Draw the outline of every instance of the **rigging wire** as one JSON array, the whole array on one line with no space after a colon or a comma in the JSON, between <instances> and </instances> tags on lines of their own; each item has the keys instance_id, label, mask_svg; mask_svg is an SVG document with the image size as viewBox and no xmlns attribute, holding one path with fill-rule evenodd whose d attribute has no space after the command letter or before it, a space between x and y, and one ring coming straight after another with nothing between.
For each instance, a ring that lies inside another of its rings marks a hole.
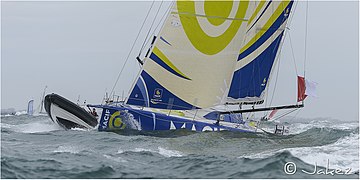
<instances>
[{"instance_id":1,"label":"rigging wire","mask_svg":"<svg viewBox=\"0 0 360 180\"><path fill-rule=\"evenodd\" d=\"M286 26L290 27L292 22L292 20L293 18L298 5L298 1L295 1L294 3L295 5L293 6L295 7L290 10L292 13L290 13L290 16L288 21L288 25Z\"/></svg>"},{"instance_id":2,"label":"rigging wire","mask_svg":"<svg viewBox=\"0 0 360 180\"><path fill-rule=\"evenodd\" d=\"M308 5L309 1L307 1L306 6L306 17L305 32L305 42L304 47L305 45L304 64L304 78L305 76L306 70L306 66L307 50L307 36L308 32L307 34L308 28L308 9L309 9Z\"/></svg>"},{"instance_id":3,"label":"rigging wire","mask_svg":"<svg viewBox=\"0 0 360 180\"><path fill-rule=\"evenodd\" d=\"M292 116L294 117L289 121L292 121L296 118L299 113L300 113L301 109L296 109L298 110L295 115L296 116Z\"/></svg>"},{"instance_id":4,"label":"rigging wire","mask_svg":"<svg viewBox=\"0 0 360 180\"><path fill-rule=\"evenodd\" d=\"M160 21L157 25L154 31L156 31L163 20L168 13L169 15L169 12L173 4L173 2L171 3L170 4L167 9L166 12L167 13L164 13Z\"/></svg>"},{"instance_id":5,"label":"rigging wire","mask_svg":"<svg viewBox=\"0 0 360 180\"><path fill-rule=\"evenodd\" d=\"M153 35L154 35L160 25L161 23L162 25L163 19L167 16L165 15L169 14L170 9L171 11L172 3L170 3L170 4L166 11L163 15L161 19L154 30L152 34ZM148 44L150 43L148 42L152 39L150 38L148 38L145 44L145 45Z\"/></svg>"},{"instance_id":6,"label":"rigging wire","mask_svg":"<svg viewBox=\"0 0 360 180\"><path fill-rule=\"evenodd\" d=\"M146 36L146 38L145 38L141 48L138 56L140 56L140 55L142 52L145 46L146 42L146 41L148 38L152 28L155 22L159 12L162 6L163 2L162 0L161 3L154 18L150 27ZM149 39L151 39L150 37Z\"/></svg>"},{"instance_id":7,"label":"rigging wire","mask_svg":"<svg viewBox=\"0 0 360 180\"><path fill-rule=\"evenodd\" d=\"M170 14L171 7L172 7L174 2L171 2L168 7L167 9L161 18L159 22L155 28L153 34L155 33L160 25L161 24L165 24L165 20L164 20L166 16Z\"/></svg>"},{"instance_id":8,"label":"rigging wire","mask_svg":"<svg viewBox=\"0 0 360 180\"><path fill-rule=\"evenodd\" d=\"M275 92L276 86L277 86L278 76L280 70L281 56L282 47L284 43L284 38L282 38L279 43L280 49L276 57L275 62L277 66L278 64L278 69L276 73L277 73L276 77L273 91L271 101L270 99L269 107L272 103ZM266 93L268 94L270 88L267 88ZM269 112L264 112L264 118L268 113ZM265 104L266 105L268 98L267 96ZM268 79L270 79L269 77Z\"/></svg>"},{"instance_id":9,"label":"rigging wire","mask_svg":"<svg viewBox=\"0 0 360 180\"><path fill-rule=\"evenodd\" d=\"M155 1L153 1L150 8L149 9L147 14L138 33L136 38L131 48L123 65L120 71L114 84L110 93L110 98L111 96L111 95L114 91L114 90L125 67L125 66L127 63L135 45L138 39L143 28L146 21L151 10L153 6Z\"/></svg>"},{"instance_id":10,"label":"rigging wire","mask_svg":"<svg viewBox=\"0 0 360 180\"><path fill-rule=\"evenodd\" d=\"M296 74L298 76L299 75L297 70L296 59L295 61L295 56L294 52L291 38L290 31L289 31L288 35L290 43L290 46L292 53L293 60Z\"/></svg>"},{"instance_id":11,"label":"rigging wire","mask_svg":"<svg viewBox=\"0 0 360 180\"><path fill-rule=\"evenodd\" d=\"M272 120L273 121L280 119L283 117L288 115L294 112L295 111L300 110L298 109L292 109L294 110L290 110L290 111L283 114L277 117Z\"/></svg>"},{"instance_id":12,"label":"rigging wire","mask_svg":"<svg viewBox=\"0 0 360 180\"><path fill-rule=\"evenodd\" d=\"M278 68L276 72L276 75L274 87L272 95L270 102L269 106L270 104L271 106L274 96L275 93L274 93L276 89L278 78L280 69L280 65L281 61L280 62L281 52L281 48L279 54L277 58L278 58L277 63L278 67L276 68Z\"/></svg>"},{"instance_id":13,"label":"rigging wire","mask_svg":"<svg viewBox=\"0 0 360 180\"><path fill-rule=\"evenodd\" d=\"M278 59L277 63L278 61L278 70L275 72L277 72L274 86L273 92L275 92L275 91L277 84L280 68L280 64L281 62L280 60L282 48L281 50L280 48ZM289 38L290 36L290 28L288 28L290 25L294 16L294 13L290 13L291 16L289 17L287 25L285 28L284 32L286 35L288 31L289 34ZM295 68L296 74L298 74L297 71L297 66L296 66L294 54L291 41L291 37L290 40L290 41L292 53L294 61ZM273 93L270 101L269 105L271 105L274 98L274 95L275 93ZM297 5L297 1L294 8L294 12L296 10L298 3ZM283 45L285 37L284 39L283 37L283 40L281 42ZM285 30L288 29L287 31ZM291 11L293 11L292 9ZM286 36L285 34L284 36Z\"/></svg>"},{"instance_id":14,"label":"rigging wire","mask_svg":"<svg viewBox=\"0 0 360 180\"><path fill-rule=\"evenodd\" d=\"M268 99L269 95L269 91L270 87L269 89L270 83L269 81L271 77L271 72L270 75L269 75L267 84L268 84L266 88L266 93L265 100L264 103L266 107L267 105L268 101L269 97ZM267 113L269 112L264 112L263 117L267 116ZM272 5L272 13L274 13L274 8ZM269 107L271 104L270 102Z\"/></svg>"},{"instance_id":15,"label":"rigging wire","mask_svg":"<svg viewBox=\"0 0 360 180\"><path fill-rule=\"evenodd\" d=\"M275 72L277 73L276 76L274 87L271 99L269 105L271 105L274 98L275 91L277 84L280 69L281 57L282 47L284 43L287 32L290 32L288 27L291 22L294 15L293 15L294 13L289 12L290 16L289 16L287 21L288 21L284 29L284 33L283 37L279 43L280 43L280 49L277 56L275 61L278 66L278 70ZM269 88L267 88L266 92L268 95L269 89ZM264 116L267 115L268 112L264 112ZM297 5L297 3L296 2L294 9L296 9ZM266 100L265 105L266 105L268 97ZM267 81L270 81L270 77L269 80ZM288 31L286 30L287 28L288 30ZM296 64L295 65L296 67Z\"/></svg>"},{"instance_id":16,"label":"rigging wire","mask_svg":"<svg viewBox=\"0 0 360 180\"><path fill-rule=\"evenodd\" d=\"M291 50L294 63L294 66L297 77L299 75L297 66L296 61L293 45L290 32L291 32L289 26L290 28L291 24L293 18L298 5L298 1L295 1L295 4L293 10L290 10L294 13L289 13L292 15L289 18L288 27L287 25L288 32L287 30L288 34L290 43L290 46Z\"/></svg>"}]
</instances>

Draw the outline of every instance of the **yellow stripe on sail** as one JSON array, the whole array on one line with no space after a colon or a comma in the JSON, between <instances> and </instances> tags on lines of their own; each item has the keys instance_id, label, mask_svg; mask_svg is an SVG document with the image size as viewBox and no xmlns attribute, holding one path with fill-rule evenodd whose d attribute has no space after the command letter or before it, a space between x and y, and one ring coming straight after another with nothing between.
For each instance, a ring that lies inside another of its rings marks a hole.
<instances>
[{"instance_id":1,"label":"yellow stripe on sail","mask_svg":"<svg viewBox=\"0 0 360 180\"><path fill-rule=\"evenodd\" d=\"M248 25L250 25L256 16L262 8L264 5L266 1L261 1L257 7L255 11L250 18L248 22Z\"/></svg>"},{"instance_id":2,"label":"yellow stripe on sail","mask_svg":"<svg viewBox=\"0 0 360 180\"><path fill-rule=\"evenodd\" d=\"M280 4L273 14L266 23L263 27L262 29L267 29L271 27L271 26L282 13L288 5L291 2L288 0L286 0L280 3ZM253 45L266 31L259 31L242 49L241 47L240 53L244 52L247 49Z\"/></svg>"},{"instance_id":3,"label":"yellow stripe on sail","mask_svg":"<svg viewBox=\"0 0 360 180\"><path fill-rule=\"evenodd\" d=\"M155 46L153 50L153 53L161 59L161 61L163 61L166 65L177 73L186 78L187 79L191 80L191 79L181 72L167 57Z\"/></svg>"}]
</instances>

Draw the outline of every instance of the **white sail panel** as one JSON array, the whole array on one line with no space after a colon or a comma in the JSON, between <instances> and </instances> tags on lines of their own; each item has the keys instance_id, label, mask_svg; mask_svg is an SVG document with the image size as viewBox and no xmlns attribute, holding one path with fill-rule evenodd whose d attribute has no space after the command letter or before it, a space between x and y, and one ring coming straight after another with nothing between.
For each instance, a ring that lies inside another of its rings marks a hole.
<instances>
[{"instance_id":1,"label":"white sail panel","mask_svg":"<svg viewBox=\"0 0 360 180\"><path fill-rule=\"evenodd\" d=\"M166 109L182 109L205 108L224 103L228 90L236 61L238 57L247 25L247 21L255 8L255 3L247 1L177 1L172 8L170 13L166 20L163 28L159 35L149 56L145 58L145 63L136 83L134 85L127 100L127 104Z\"/></svg>"},{"instance_id":2,"label":"white sail panel","mask_svg":"<svg viewBox=\"0 0 360 180\"><path fill-rule=\"evenodd\" d=\"M261 103L265 97L265 90L271 76L272 69L276 63L276 56L280 48L281 42L293 2L293 1L286 0L284 1L262 1L258 3L253 15L249 18L244 42L239 54L228 96L227 103L242 103L246 102L251 103Z\"/></svg>"}]
</instances>

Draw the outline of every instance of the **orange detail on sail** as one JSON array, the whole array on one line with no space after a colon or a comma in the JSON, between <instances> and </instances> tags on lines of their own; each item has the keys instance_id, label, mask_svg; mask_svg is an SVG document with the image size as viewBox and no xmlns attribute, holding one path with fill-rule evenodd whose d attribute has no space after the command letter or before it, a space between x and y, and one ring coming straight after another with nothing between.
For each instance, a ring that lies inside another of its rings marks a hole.
<instances>
[{"instance_id":1,"label":"orange detail on sail","mask_svg":"<svg viewBox=\"0 0 360 180\"><path fill-rule=\"evenodd\" d=\"M300 76L298 76L298 97L297 101L299 102L304 100L307 96L305 93L306 88L305 83L305 78Z\"/></svg>"}]
</instances>

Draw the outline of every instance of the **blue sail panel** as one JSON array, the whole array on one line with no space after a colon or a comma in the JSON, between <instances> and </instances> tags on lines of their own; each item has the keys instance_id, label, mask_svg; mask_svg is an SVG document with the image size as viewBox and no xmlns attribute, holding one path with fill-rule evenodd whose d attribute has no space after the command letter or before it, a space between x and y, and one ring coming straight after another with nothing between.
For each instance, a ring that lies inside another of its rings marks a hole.
<instances>
[{"instance_id":1,"label":"blue sail panel","mask_svg":"<svg viewBox=\"0 0 360 180\"><path fill-rule=\"evenodd\" d=\"M141 106L148 107L149 105L149 100L146 87L142 77L140 75L140 77L137 81L134 87L132 93L131 91L130 97L128 101L129 104Z\"/></svg>"},{"instance_id":2,"label":"blue sail panel","mask_svg":"<svg viewBox=\"0 0 360 180\"><path fill-rule=\"evenodd\" d=\"M292 0L287 7L286 7L282 13L276 20L266 31L256 42L239 55L238 60L239 61L247 56L253 52L266 42L276 31L279 31L279 29L284 22L288 19L289 15L293 2ZM274 52L275 54L278 52Z\"/></svg>"},{"instance_id":3,"label":"blue sail panel","mask_svg":"<svg viewBox=\"0 0 360 180\"><path fill-rule=\"evenodd\" d=\"M192 105L186 102L179 98L157 82L149 74L142 70L141 75L131 93L126 103L130 105L135 105L154 108L163 109L182 110L197 109L198 107Z\"/></svg>"},{"instance_id":4,"label":"blue sail panel","mask_svg":"<svg viewBox=\"0 0 360 180\"><path fill-rule=\"evenodd\" d=\"M238 64L245 63L245 65L241 65L240 68L235 70L230 87L228 95L229 101L243 101L252 102L261 101L263 97L262 94L267 86L268 82L270 78L271 71L274 65L279 48L281 44L282 38L284 34L284 25L289 17L290 12L294 1L290 1L288 5L284 7L282 11L279 15L275 15L275 20L268 28L264 29L264 33L251 45L247 48L240 52L240 54L238 57ZM268 21L269 21L273 18L274 14L272 14ZM264 11L271 9L266 7ZM256 29L252 29L251 31L256 31ZM249 33L249 36L252 36L252 33ZM257 26L261 26L265 27L265 25L260 25ZM255 22L253 26L257 23Z\"/></svg>"},{"instance_id":5,"label":"blue sail panel","mask_svg":"<svg viewBox=\"0 0 360 180\"><path fill-rule=\"evenodd\" d=\"M271 70L275 60L276 55L283 35L283 31L271 45L252 61L248 64L242 68L234 72L232 81L229 92L228 97L235 99L250 97L260 97L262 92L265 90Z\"/></svg>"}]
</instances>

